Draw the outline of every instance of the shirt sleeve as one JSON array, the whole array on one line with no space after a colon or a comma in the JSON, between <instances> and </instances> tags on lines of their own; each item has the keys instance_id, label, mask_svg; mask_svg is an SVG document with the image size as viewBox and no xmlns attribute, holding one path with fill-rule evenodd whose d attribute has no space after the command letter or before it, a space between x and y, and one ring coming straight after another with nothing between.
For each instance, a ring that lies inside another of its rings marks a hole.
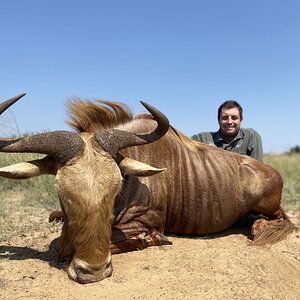
<instances>
[{"instance_id":1,"label":"shirt sleeve","mask_svg":"<svg viewBox=\"0 0 300 300\"><path fill-rule=\"evenodd\" d=\"M206 144L215 145L213 137L213 133L211 132L203 132L196 134L191 137L191 139L196 140L196 141L201 142Z\"/></svg>"},{"instance_id":2,"label":"shirt sleeve","mask_svg":"<svg viewBox=\"0 0 300 300\"><path fill-rule=\"evenodd\" d=\"M254 130L253 130L251 134L251 137L249 145L249 149L248 149L250 153L249 153L251 157L252 157L259 161L263 162L263 153L262 140L259 134Z\"/></svg>"},{"instance_id":3,"label":"shirt sleeve","mask_svg":"<svg viewBox=\"0 0 300 300\"><path fill-rule=\"evenodd\" d=\"M195 133L192 137L191 135L191 139L202 142L202 134L200 133L196 134Z\"/></svg>"}]
</instances>

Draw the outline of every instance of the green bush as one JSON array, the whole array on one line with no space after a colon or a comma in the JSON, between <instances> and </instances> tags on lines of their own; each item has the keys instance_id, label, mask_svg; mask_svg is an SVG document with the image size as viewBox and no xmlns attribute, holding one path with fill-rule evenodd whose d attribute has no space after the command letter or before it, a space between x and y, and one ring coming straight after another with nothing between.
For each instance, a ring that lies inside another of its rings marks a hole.
<instances>
[{"instance_id":1,"label":"green bush","mask_svg":"<svg viewBox=\"0 0 300 300\"><path fill-rule=\"evenodd\" d=\"M291 154L296 153L300 153L300 146L298 145L297 145L293 147L289 150L289 153L293 153Z\"/></svg>"}]
</instances>

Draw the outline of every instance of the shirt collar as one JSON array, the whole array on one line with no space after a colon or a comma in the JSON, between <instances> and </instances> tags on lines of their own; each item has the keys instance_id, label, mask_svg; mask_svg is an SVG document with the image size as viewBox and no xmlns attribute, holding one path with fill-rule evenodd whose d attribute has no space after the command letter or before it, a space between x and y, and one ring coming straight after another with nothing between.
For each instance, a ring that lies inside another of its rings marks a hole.
<instances>
[{"instance_id":1,"label":"shirt collar","mask_svg":"<svg viewBox=\"0 0 300 300\"><path fill-rule=\"evenodd\" d=\"M224 140L223 139L220 134L220 130L219 130L213 134L213 138L215 143L219 142L223 142L228 143ZM243 138L242 130L240 129L237 134L234 138L230 143L232 142L240 139Z\"/></svg>"}]
</instances>

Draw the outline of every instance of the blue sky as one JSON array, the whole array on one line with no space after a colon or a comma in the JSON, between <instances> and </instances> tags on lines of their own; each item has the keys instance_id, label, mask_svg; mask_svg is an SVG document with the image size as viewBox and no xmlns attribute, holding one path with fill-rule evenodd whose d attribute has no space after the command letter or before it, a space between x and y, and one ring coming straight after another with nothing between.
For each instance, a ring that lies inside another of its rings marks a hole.
<instances>
[{"instance_id":1,"label":"blue sky","mask_svg":"<svg viewBox=\"0 0 300 300\"><path fill-rule=\"evenodd\" d=\"M4 100L25 91L28 95L1 117L0 124L1 134L17 128L21 132L37 132L47 130L69 129L65 122L65 101L74 95L83 98L95 98L125 102L136 113L144 110L138 100L143 100L155 106L167 115L172 125L189 136L202 131L214 131L218 129L216 114L220 104L227 99L236 99L244 108L243 127L253 127L262 135L264 152L273 153L286 151L300 142L300 124L299 120L300 102L300 0L290 0L126 0L95 1L43 0L0 0L0 99Z\"/></svg>"}]
</instances>

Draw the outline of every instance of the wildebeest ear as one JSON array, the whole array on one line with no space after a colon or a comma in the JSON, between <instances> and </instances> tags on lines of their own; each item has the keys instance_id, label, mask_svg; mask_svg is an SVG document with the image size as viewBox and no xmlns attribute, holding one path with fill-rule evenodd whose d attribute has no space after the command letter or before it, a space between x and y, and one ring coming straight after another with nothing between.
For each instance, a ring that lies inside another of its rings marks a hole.
<instances>
[{"instance_id":1,"label":"wildebeest ear","mask_svg":"<svg viewBox=\"0 0 300 300\"><path fill-rule=\"evenodd\" d=\"M45 174L50 174L55 175L57 171L57 163L50 157L46 157L42 159L19 163L4 167L0 168L0 176L7 178L14 179L25 179Z\"/></svg>"},{"instance_id":2,"label":"wildebeest ear","mask_svg":"<svg viewBox=\"0 0 300 300\"><path fill-rule=\"evenodd\" d=\"M126 157L124 158L123 158L119 164L120 169L122 173L126 175L143 176L151 176L159 173L166 170L166 168L161 169L155 168L149 165L133 159Z\"/></svg>"}]
</instances>

